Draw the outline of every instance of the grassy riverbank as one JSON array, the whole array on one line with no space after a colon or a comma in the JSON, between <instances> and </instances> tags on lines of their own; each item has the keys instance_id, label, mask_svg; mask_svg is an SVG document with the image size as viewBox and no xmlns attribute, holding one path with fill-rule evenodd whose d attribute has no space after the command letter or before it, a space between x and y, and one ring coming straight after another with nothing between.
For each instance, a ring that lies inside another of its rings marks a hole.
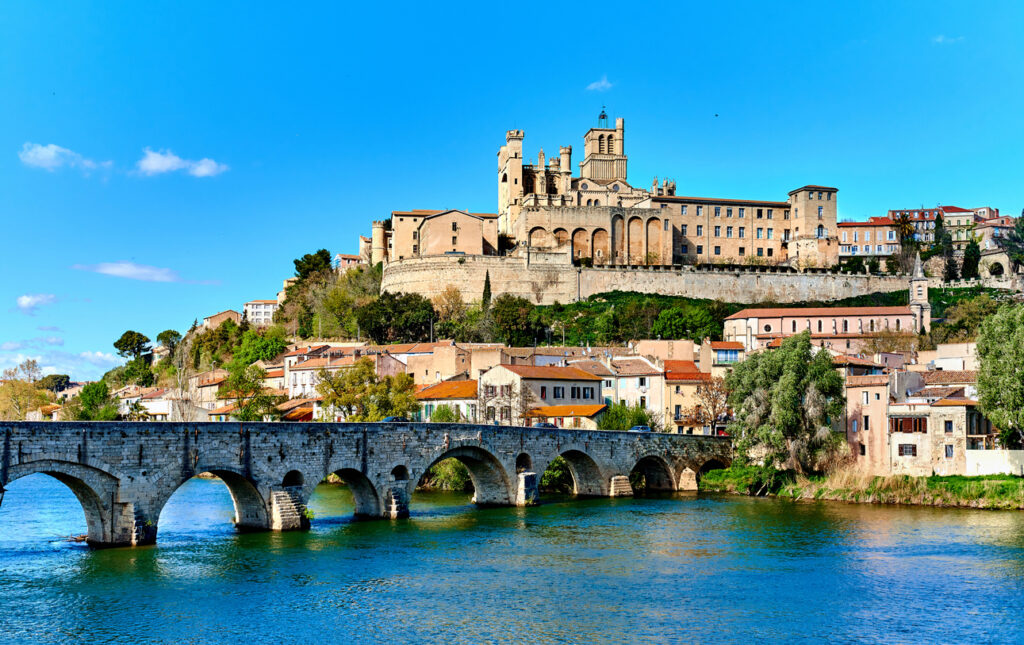
<instances>
[{"instance_id":1,"label":"grassy riverbank","mask_svg":"<svg viewBox=\"0 0 1024 645\"><path fill-rule=\"evenodd\" d=\"M830 500L863 503L898 504L996 509L1024 509L1024 478L1009 475L912 477L908 476L870 476L850 470L843 470L821 477L808 477L789 471L780 471L754 466L745 466L713 471L705 474L700 483L700 490L752 495L773 495L784 498L812 500Z\"/></svg>"}]
</instances>

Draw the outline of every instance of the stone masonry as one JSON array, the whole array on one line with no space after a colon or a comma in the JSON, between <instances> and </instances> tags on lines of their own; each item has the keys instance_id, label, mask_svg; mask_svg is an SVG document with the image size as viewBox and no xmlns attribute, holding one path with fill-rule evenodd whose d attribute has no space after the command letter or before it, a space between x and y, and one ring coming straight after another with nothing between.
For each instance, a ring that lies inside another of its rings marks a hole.
<instances>
[{"instance_id":1,"label":"stone masonry","mask_svg":"<svg viewBox=\"0 0 1024 645\"><path fill-rule=\"evenodd\" d=\"M423 474L438 460L456 458L468 467L476 492L475 501L479 506L530 505L537 502L539 476L558 455L568 461L577 496L618 496L631 494L629 474L641 475L652 490L692 490L702 472L731 463L732 450L729 438L701 436L426 423L243 423L1 422L0 489L16 479L36 473L47 473L70 487L85 509L89 543L96 547L154 544L161 511L172 494L194 475L209 471L222 479L230 491L235 508L235 523L239 530L295 530L309 527L305 505L317 484L334 472L352 489L356 516L368 518L401 518L409 515L409 498Z\"/></svg>"}]
</instances>

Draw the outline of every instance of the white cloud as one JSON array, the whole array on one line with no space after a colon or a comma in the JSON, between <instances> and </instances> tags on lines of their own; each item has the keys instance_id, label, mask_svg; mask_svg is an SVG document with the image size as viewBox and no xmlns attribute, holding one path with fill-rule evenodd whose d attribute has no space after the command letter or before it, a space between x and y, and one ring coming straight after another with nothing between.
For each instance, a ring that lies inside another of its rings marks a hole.
<instances>
[{"instance_id":1,"label":"white cloud","mask_svg":"<svg viewBox=\"0 0 1024 645\"><path fill-rule=\"evenodd\" d=\"M27 315L34 315L39 307L55 303L57 297L53 294L25 294L20 296L16 299L17 307L21 312Z\"/></svg>"},{"instance_id":2,"label":"white cloud","mask_svg":"<svg viewBox=\"0 0 1024 645\"><path fill-rule=\"evenodd\" d=\"M37 337L20 341L11 341L0 343L0 351L17 351L29 348L36 348L48 346L63 346L64 340L59 337Z\"/></svg>"},{"instance_id":3,"label":"white cloud","mask_svg":"<svg viewBox=\"0 0 1024 645\"><path fill-rule=\"evenodd\" d=\"M589 91L594 91L603 92L611 89L613 85L608 80L606 75L602 75L601 80L590 83L586 88Z\"/></svg>"},{"instance_id":4,"label":"white cloud","mask_svg":"<svg viewBox=\"0 0 1024 645\"><path fill-rule=\"evenodd\" d=\"M57 373L70 375L73 380L83 380L98 379L106 371L122 363L122 359L113 354L100 351L88 351L77 353L60 350L48 350L35 355L29 355L21 352L14 354L0 353L0 370L16 366L29 359L36 360L43 374L52 374Z\"/></svg>"},{"instance_id":5,"label":"white cloud","mask_svg":"<svg viewBox=\"0 0 1024 645\"><path fill-rule=\"evenodd\" d=\"M181 158L169 150L155 151L147 147L144 151L144 157L137 162L138 171L144 175L151 176L180 170L184 170L194 177L212 177L228 170L229 166L217 162L211 159L206 158L196 161Z\"/></svg>"},{"instance_id":6,"label":"white cloud","mask_svg":"<svg viewBox=\"0 0 1024 645\"><path fill-rule=\"evenodd\" d=\"M20 161L29 167L40 168L51 172L63 166L78 168L86 172L100 168L109 168L113 163L109 161L103 162L97 162L71 150L54 144L41 145L36 143L25 142L18 154Z\"/></svg>"},{"instance_id":7,"label":"white cloud","mask_svg":"<svg viewBox=\"0 0 1024 645\"><path fill-rule=\"evenodd\" d=\"M964 41L965 38L963 36L951 37L944 35L940 34L932 38L932 42L935 44L952 44Z\"/></svg>"},{"instance_id":8,"label":"white cloud","mask_svg":"<svg viewBox=\"0 0 1024 645\"><path fill-rule=\"evenodd\" d=\"M90 265L76 264L72 266L73 269L98 273L111 276L150 282L184 282L177 272L171 269L139 264L127 261L109 262Z\"/></svg>"}]
</instances>

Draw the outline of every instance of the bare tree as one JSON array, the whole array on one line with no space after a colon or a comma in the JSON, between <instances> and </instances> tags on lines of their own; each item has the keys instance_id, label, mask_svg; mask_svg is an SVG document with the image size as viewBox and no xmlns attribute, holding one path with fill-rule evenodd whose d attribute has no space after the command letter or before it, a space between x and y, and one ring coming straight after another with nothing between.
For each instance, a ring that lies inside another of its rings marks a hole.
<instances>
[{"instance_id":1,"label":"bare tree","mask_svg":"<svg viewBox=\"0 0 1024 645\"><path fill-rule=\"evenodd\" d=\"M728 391L725 384L725 379L721 377L713 377L698 385L696 391L697 404L692 407L686 414L693 420L711 428L713 434L718 423L726 418L729 412L728 401Z\"/></svg>"},{"instance_id":2,"label":"bare tree","mask_svg":"<svg viewBox=\"0 0 1024 645\"><path fill-rule=\"evenodd\" d=\"M196 420L195 408L198 406L194 405L195 393L191 387L191 381L194 375L194 371L191 356L191 352L194 336L194 331L190 331L176 346L174 354L171 358L175 369L174 382L176 391L172 395L171 407L172 405L171 420L189 422Z\"/></svg>"}]
</instances>

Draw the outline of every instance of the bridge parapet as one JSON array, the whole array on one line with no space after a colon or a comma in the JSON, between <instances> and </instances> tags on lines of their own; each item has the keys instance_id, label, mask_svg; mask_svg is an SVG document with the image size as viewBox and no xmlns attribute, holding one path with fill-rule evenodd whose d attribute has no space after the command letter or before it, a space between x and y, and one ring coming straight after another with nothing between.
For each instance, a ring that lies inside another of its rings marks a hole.
<instances>
[{"instance_id":1,"label":"bridge parapet","mask_svg":"<svg viewBox=\"0 0 1024 645\"><path fill-rule=\"evenodd\" d=\"M236 527L248 530L295 530L309 527L304 507L317 484L334 472L352 489L356 516L372 518L401 518L409 515L409 500L420 479L436 462L453 457L468 466L478 506L536 504L539 476L557 456L566 459L577 496L629 495L629 475L658 491L695 489L696 479L709 465L726 466L733 456L730 439L719 437L455 424L409 423L206 423L123 422L0 422L4 445L0 461L0 486L34 473L47 473L68 485L81 502L86 515L89 543L97 547L155 543L160 513L170 496L191 477L207 471L223 479L234 502Z\"/></svg>"}]
</instances>

